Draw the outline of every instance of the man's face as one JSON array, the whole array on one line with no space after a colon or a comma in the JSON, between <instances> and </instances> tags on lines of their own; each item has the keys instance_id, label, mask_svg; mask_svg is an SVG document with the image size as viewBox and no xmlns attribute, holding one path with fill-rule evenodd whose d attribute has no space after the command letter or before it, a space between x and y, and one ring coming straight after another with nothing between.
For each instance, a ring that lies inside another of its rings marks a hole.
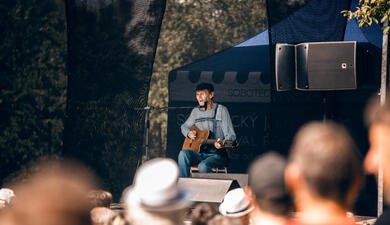
<instances>
[{"instance_id":1,"label":"man's face","mask_svg":"<svg viewBox=\"0 0 390 225\"><path fill-rule=\"evenodd\" d=\"M214 92L210 92L207 90L198 90L200 91L196 91L196 98L198 102L198 103L200 106L204 106L204 102L207 100L209 102L210 102L214 95Z\"/></svg>"},{"instance_id":2,"label":"man's face","mask_svg":"<svg viewBox=\"0 0 390 225\"><path fill-rule=\"evenodd\" d=\"M373 124L369 131L370 148L368 152L364 161L364 166L367 173L377 174L378 172L379 165L382 165L383 170L383 174L384 186L385 194L387 191L387 199L390 200L390 162L389 164L390 156L390 126L378 124Z\"/></svg>"}]
</instances>

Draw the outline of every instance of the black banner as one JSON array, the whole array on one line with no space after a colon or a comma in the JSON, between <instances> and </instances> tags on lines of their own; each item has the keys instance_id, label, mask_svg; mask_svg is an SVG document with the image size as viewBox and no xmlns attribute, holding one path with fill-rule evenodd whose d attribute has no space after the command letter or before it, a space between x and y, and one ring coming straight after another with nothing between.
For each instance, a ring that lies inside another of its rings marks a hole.
<instances>
[{"instance_id":1,"label":"black banner","mask_svg":"<svg viewBox=\"0 0 390 225\"><path fill-rule=\"evenodd\" d=\"M155 0L117 0L111 1L89 0L67 0L69 78L68 83L68 93L67 116L65 127L64 150L65 155L77 158L92 167L102 179L107 189L119 196L125 187L131 183L138 160L142 154L142 149L144 125L144 112L134 108L146 106L153 63L162 19L165 7L165 1Z\"/></svg>"}]
</instances>

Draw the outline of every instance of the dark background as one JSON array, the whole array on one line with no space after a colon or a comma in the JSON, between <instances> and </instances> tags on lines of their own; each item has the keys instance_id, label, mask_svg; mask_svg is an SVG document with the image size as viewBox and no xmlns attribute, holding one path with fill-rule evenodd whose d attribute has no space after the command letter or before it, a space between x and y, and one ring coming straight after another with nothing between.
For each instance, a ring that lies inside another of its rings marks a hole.
<instances>
[{"instance_id":1,"label":"dark background","mask_svg":"<svg viewBox=\"0 0 390 225\"><path fill-rule=\"evenodd\" d=\"M268 27L270 36L270 46L282 42L337 41L342 39L346 21L338 12L342 9L348 9L352 1L291 1L283 0L255 1L263 17L248 12L254 5L237 5L235 0L211 1L203 6L181 5L174 1L150 0L67 0L13 0L0 3L0 111L0 186L16 178L17 171L27 175L26 165L39 159L50 157L73 157L89 165L102 179L102 187L110 190L118 201L123 188L129 185L143 153L145 112L134 109L147 105L153 65L164 11L171 13L164 22L167 29L160 38L161 56L156 61L158 65L154 70L166 72L157 76L158 80L167 80L169 70L200 59L246 39ZM294 134L301 125L312 119L322 119L324 115L345 125L356 140L363 156L368 149L367 136L362 117L364 106L368 97L378 90L378 71L373 71L374 79L357 91L319 92L302 92L294 91L279 93L274 90L273 65L271 60L269 76L270 93L268 102L256 102L248 106L227 100L220 102L229 108L238 136L247 137L241 153L233 154L232 168L244 173L250 160L267 149L274 149L286 154ZM359 202L366 203L366 211L357 212L362 215L375 215L375 182L368 178L371 187L363 190L366 194ZM246 116L260 116L252 127L238 119ZM187 115L188 111L182 110L169 117L171 121ZM188 100L174 103L170 106L192 105L195 101ZM154 150L164 157L165 145ZM291 23L279 24L287 16L292 16ZM174 158L178 148L167 152L167 156ZM307 14L295 15L295 10L306 9ZM207 14L198 15L197 7L204 8ZM168 138L179 137L177 129L175 134L168 133ZM209 6L221 9L218 13L210 10ZM336 9L329 13L324 13L328 8ZM308 26L304 24L308 19L313 22ZM167 81L160 89L169 87ZM379 57L374 49L374 58ZM171 50L163 51L168 45ZM323 104L324 95L328 102ZM190 4L199 1L186 1ZM329 23L331 17L335 22Z\"/></svg>"}]
</instances>

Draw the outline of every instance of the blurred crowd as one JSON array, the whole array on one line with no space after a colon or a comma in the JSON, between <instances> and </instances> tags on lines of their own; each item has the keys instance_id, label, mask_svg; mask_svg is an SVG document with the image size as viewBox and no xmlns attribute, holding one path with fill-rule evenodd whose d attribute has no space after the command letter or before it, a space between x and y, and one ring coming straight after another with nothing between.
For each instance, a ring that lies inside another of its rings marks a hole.
<instances>
[{"instance_id":1,"label":"blurred crowd","mask_svg":"<svg viewBox=\"0 0 390 225\"><path fill-rule=\"evenodd\" d=\"M195 194L180 185L178 164L173 160L162 158L152 159L142 164L138 169L131 185L124 190L121 200L123 208L113 208L113 198L110 192L98 189L95 177L87 168L79 164L63 160L41 163L39 171L16 183L12 183L0 189L0 225L7 225L159 225L187 224L200 225L315 225L350 225L358 223L354 219L352 209L363 184L365 173L378 175L379 168L383 168L385 203L390 201L390 165L387 161L390 157L390 100L381 105L374 99L366 107L365 120L369 133L370 148L366 156L362 159L352 137L343 125L330 121L313 121L302 126L295 136L288 156L285 157L273 151L268 151L254 160L249 167L248 172L249 181L248 186L233 189L227 192L221 204L199 203L194 205L191 199ZM375 221L377 225L390 224L390 212L386 211Z\"/></svg>"}]
</instances>

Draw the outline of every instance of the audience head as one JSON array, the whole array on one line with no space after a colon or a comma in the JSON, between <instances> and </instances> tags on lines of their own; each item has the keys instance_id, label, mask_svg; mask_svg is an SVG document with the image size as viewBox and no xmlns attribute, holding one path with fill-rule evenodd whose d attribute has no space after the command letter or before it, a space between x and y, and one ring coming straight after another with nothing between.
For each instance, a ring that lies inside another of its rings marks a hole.
<instances>
[{"instance_id":1,"label":"audience head","mask_svg":"<svg viewBox=\"0 0 390 225\"><path fill-rule=\"evenodd\" d=\"M91 172L83 166L73 162L57 161L52 161L32 166L35 171L23 181L10 186L15 190L16 196L11 206L2 213L0 219L0 224L5 225L17 225L21 224L26 225L86 225L91 224L89 211L90 206L86 196L89 190L95 188L95 181Z\"/></svg>"},{"instance_id":2,"label":"audience head","mask_svg":"<svg viewBox=\"0 0 390 225\"><path fill-rule=\"evenodd\" d=\"M291 198L286 191L284 180L284 174L287 161L283 156L275 152L269 152L260 156L253 162L251 164L249 168L249 186L254 198L253 200L256 204L256 209L260 210L263 212L278 216L287 217L288 213L291 212L293 207Z\"/></svg>"},{"instance_id":3,"label":"audience head","mask_svg":"<svg viewBox=\"0 0 390 225\"><path fill-rule=\"evenodd\" d=\"M342 208L346 210L350 208L354 202L360 188L362 176L362 171L358 153L353 140L345 128L335 122L327 121L326 123L320 122L311 122L303 126L296 135L292 146L288 165L286 171L286 180L288 186L294 194L306 192L312 197L323 200L336 202Z\"/></svg>"},{"instance_id":4,"label":"audience head","mask_svg":"<svg viewBox=\"0 0 390 225\"><path fill-rule=\"evenodd\" d=\"M209 221L208 225L242 225L242 221L237 218L224 216L222 215L216 215Z\"/></svg>"},{"instance_id":5,"label":"audience head","mask_svg":"<svg viewBox=\"0 0 390 225\"><path fill-rule=\"evenodd\" d=\"M129 220L123 212L119 212L115 214L113 214L115 215L108 220L108 222L104 225L129 225L131 224Z\"/></svg>"},{"instance_id":6,"label":"audience head","mask_svg":"<svg viewBox=\"0 0 390 225\"><path fill-rule=\"evenodd\" d=\"M0 208L6 207L7 205L11 204L12 200L15 196L15 195L12 189L6 188L1 188L0 191Z\"/></svg>"},{"instance_id":7,"label":"audience head","mask_svg":"<svg viewBox=\"0 0 390 225\"><path fill-rule=\"evenodd\" d=\"M134 224L172 224L183 223L184 214L190 205L189 196L189 192L179 186L178 182L179 176L179 169L175 161L171 159L157 158L146 162L136 171L133 184L124 192L124 200L125 204L128 209L129 216Z\"/></svg>"},{"instance_id":8,"label":"audience head","mask_svg":"<svg viewBox=\"0 0 390 225\"><path fill-rule=\"evenodd\" d=\"M192 225L207 225L208 221L210 221L214 216L218 214L218 212L217 208L209 204L205 203L200 203L193 209L190 215L190 218L192 222Z\"/></svg>"},{"instance_id":9,"label":"audience head","mask_svg":"<svg viewBox=\"0 0 390 225\"><path fill-rule=\"evenodd\" d=\"M252 205L251 200L249 197L245 192L243 188L237 188L230 191L226 194L222 203L219 208L219 212L223 215L228 217L239 218L242 222L243 225L249 224L249 214L253 209L253 203Z\"/></svg>"},{"instance_id":10,"label":"audience head","mask_svg":"<svg viewBox=\"0 0 390 225\"><path fill-rule=\"evenodd\" d=\"M96 207L92 209L90 213L91 219L93 225L103 225L107 224L111 217L113 217L116 213L110 209L105 207Z\"/></svg>"},{"instance_id":11,"label":"audience head","mask_svg":"<svg viewBox=\"0 0 390 225\"><path fill-rule=\"evenodd\" d=\"M367 126L370 127L376 125L380 125L378 124L389 126L390 128L390 92L388 92L387 95L386 99L383 103L382 105L381 105L379 97L375 95L368 102L365 112L365 121Z\"/></svg>"},{"instance_id":12,"label":"audience head","mask_svg":"<svg viewBox=\"0 0 390 225\"><path fill-rule=\"evenodd\" d=\"M110 192L103 190L93 190L89 192L87 197L90 201L92 206L95 207L110 207L110 206L112 202L112 195Z\"/></svg>"},{"instance_id":13,"label":"audience head","mask_svg":"<svg viewBox=\"0 0 390 225\"><path fill-rule=\"evenodd\" d=\"M369 128L369 137L370 147L368 152L365 158L364 164L365 170L369 173L373 174L377 174L380 164L383 169L383 182L385 195L385 200L390 204L390 164L387 162L390 157L390 99L389 101L390 94L387 92L387 99L381 107L378 96L374 96L369 102L366 108L365 119L366 117L366 123Z\"/></svg>"}]
</instances>

